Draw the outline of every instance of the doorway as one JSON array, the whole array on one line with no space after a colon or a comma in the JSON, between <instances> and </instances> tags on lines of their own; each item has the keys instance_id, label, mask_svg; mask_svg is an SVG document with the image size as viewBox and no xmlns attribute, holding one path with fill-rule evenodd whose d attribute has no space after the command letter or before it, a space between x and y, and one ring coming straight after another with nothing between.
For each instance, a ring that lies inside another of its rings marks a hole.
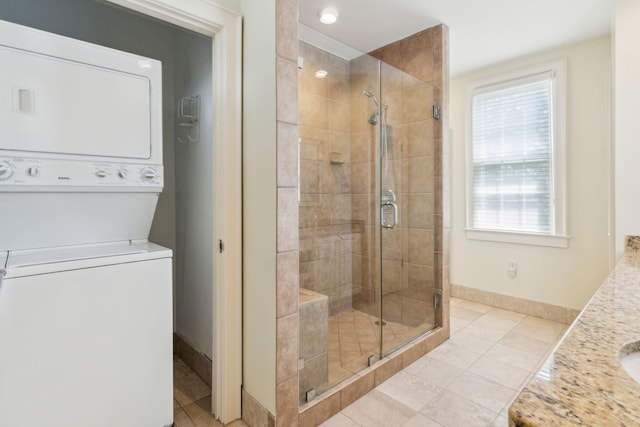
<instances>
[{"instance_id":1,"label":"doorway","mask_svg":"<svg viewBox=\"0 0 640 427\"><path fill-rule=\"evenodd\" d=\"M9 0L0 4L0 19L162 60L165 64L173 63L165 57L176 47L175 37L169 36L169 29L185 37L189 29L195 38L208 39L209 47L209 84L206 95L201 95L201 112L209 118L209 136L201 135L209 139L209 157L208 176L198 177L198 181L206 182L213 191L209 191L211 213L216 212L216 216L203 219L208 224L203 233L209 233L209 250L187 252L179 247L178 234L171 231L177 229L177 218L190 219L188 211L178 216L175 194L181 192L175 184L204 191L188 174L178 179L173 159L177 152L167 153L174 142L178 123L174 120L179 87L173 83L162 86L165 94L163 129L165 136L165 197L160 200L151 239L170 247L176 251L176 262L182 258L183 268L174 271L193 270L188 262L197 262L204 266L202 270L210 269L207 292L200 299L210 314L199 317L198 326L202 350L214 360L210 382L216 392L212 393L212 407L218 418L226 423L240 417L240 398L241 368L239 363L241 351L239 327L241 318L239 248L227 244L227 252L222 260L211 243L240 235L240 226L229 219L229 211L239 211L240 168L239 111L240 96L239 81L240 36L238 30L240 22L238 16L207 3L196 1L180 1L171 7L143 1L129 2L125 0L115 2L159 19L155 19L103 1L64 0L55 2L36 0L27 3ZM192 90L187 87L181 97L193 97ZM176 67L167 67L166 73L175 73ZM228 328L228 324L238 325L238 331ZM221 111L220 105L226 105L231 111ZM204 261L196 260L197 256L204 257ZM227 188L233 189L229 198ZM115 19L107 24L108 17ZM206 127L201 123L200 132ZM213 283L223 284L214 288ZM225 372L219 376L214 372ZM140 24L144 19L148 24ZM230 340L227 334L233 334Z\"/></svg>"}]
</instances>

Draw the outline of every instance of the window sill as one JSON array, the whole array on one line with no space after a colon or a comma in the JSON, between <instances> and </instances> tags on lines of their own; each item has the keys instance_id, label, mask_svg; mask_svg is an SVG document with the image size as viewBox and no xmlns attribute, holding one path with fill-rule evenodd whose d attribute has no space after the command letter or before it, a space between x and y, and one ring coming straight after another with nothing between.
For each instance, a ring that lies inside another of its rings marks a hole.
<instances>
[{"instance_id":1,"label":"window sill","mask_svg":"<svg viewBox=\"0 0 640 427\"><path fill-rule=\"evenodd\" d=\"M488 230L466 229L466 238L472 240L478 240L528 245L543 246L561 248L567 248L570 236L560 235L546 235L530 233L524 233L501 231Z\"/></svg>"}]
</instances>

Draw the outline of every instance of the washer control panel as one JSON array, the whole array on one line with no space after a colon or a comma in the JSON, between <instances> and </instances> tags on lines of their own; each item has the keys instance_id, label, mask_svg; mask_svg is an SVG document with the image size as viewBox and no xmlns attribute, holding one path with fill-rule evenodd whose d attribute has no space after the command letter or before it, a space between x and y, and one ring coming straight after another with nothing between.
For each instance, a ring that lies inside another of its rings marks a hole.
<instances>
[{"instance_id":1,"label":"washer control panel","mask_svg":"<svg viewBox=\"0 0 640 427\"><path fill-rule=\"evenodd\" d=\"M88 187L109 189L119 188L123 191L151 191L161 189L163 185L163 165L157 165L121 163L106 163L34 158L22 158L0 157L0 191L23 191L33 188L50 187L79 188L84 190Z\"/></svg>"}]
</instances>

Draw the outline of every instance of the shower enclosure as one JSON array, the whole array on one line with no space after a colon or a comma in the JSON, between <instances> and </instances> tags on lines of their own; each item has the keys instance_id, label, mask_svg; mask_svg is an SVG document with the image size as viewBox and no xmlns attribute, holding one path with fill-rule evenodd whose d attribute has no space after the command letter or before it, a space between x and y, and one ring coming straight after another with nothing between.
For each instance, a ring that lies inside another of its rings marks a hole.
<instances>
[{"instance_id":1,"label":"shower enclosure","mask_svg":"<svg viewBox=\"0 0 640 427\"><path fill-rule=\"evenodd\" d=\"M434 248L434 90L432 86L368 55L345 59L301 41L298 49L304 65L299 72L299 181L300 287L299 310L299 403L306 402L436 326L436 308L438 301L434 270L436 255Z\"/></svg>"}]
</instances>

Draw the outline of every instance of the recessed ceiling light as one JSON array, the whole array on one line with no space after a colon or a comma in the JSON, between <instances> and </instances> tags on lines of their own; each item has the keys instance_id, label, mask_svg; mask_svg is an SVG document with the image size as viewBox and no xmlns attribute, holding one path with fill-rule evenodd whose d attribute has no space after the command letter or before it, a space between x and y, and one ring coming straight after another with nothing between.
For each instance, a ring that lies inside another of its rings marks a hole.
<instances>
[{"instance_id":1,"label":"recessed ceiling light","mask_svg":"<svg viewBox=\"0 0 640 427\"><path fill-rule=\"evenodd\" d=\"M323 79L327 77L328 73L326 70L319 70L315 72L315 77L319 79Z\"/></svg>"},{"instance_id":2,"label":"recessed ceiling light","mask_svg":"<svg viewBox=\"0 0 640 427\"><path fill-rule=\"evenodd\" d=\"M332 24L336 22L339 15L337 10L332 7L328 7L323 9L319 12L319 17L321 22L325 24Z\"/></svg>"}]
</instances>

